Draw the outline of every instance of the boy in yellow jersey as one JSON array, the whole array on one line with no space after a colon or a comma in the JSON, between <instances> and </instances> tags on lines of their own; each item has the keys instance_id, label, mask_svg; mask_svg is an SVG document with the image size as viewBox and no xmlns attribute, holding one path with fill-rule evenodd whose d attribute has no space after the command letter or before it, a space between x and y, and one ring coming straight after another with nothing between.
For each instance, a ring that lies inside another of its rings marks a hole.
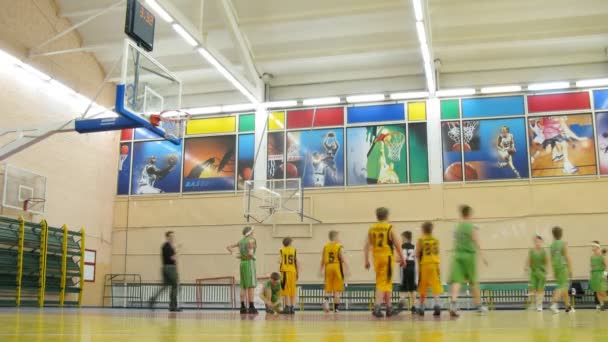
<instances>
[{"instance_id":1,"label":"boy in yellow jersey","mask_svg":"<svg viewBox=\"0 0 608 342\"><path fill-rule=\"evenodd\" d=\"M280 270L282 278L281 283L281 295L284 299L285 306L282 314L295 314L296 282L298 278L298 272L300 268L298 262L295 248L291 246L292 242L291 238L287 237L283 239L283 248L280 249Z\"/></svg>"},{"instance_id":2,"label":"boy in yellow jersey","mask_svg":"<svg viewBox=\"0 0 608 342\"><path fill-rule=\"evenodd\" d=\"M400 313L392 310L391 304L392 298L392 264L394 261L393 250L393 246L401 246L401 242L399 237L393 230L392 224L388 222L389 212L387 208L382 207L376 209L376 215L378 222L370 227L364 248L365 264L366 269L370 269L369 253L372 252L374 261L374 268L376 275L376 297L373 315L379 318L384 316L381 310L381 304L383 301L386 305L386 316L389 317ZM398 260L402 267L406 266L401 248L397 248Z\"/></svg>"},{"instance_id":3,"label":"boy in yellow jersey","mask_svg":"<svg viewBox=\"0 0 608 342\"><path fill-rule=\"evenodd\" d=\"M333 230L329 232L329 238L330 242L325 245L323 249L320 267L320 275L324 270L325 282L325 289L326 297L323 306L325 312L329 312L329 296L333 296L333 311L337 313L339 309L340 298L341 294L344 290L344 271L346 264L344 257L342 244L338 240L338 232Z\"/></svg>"},{"instance_id":4,"label":"boy in yellow jersey","mask_svg":"<svg viewBox=\"0 0 608 342\"><path fill-rule=\"evenodd\" d=\"M440 270L439 241L432 235L433 225L431 222L424 222L422 226L422 236L418 241L416 245L416 254L420 270L420 275L418 287L420 304L418 310L419 316L424 316L425 308L424 304L427 294L428 289L430 286L433 297L433 302L434 316L440 316L441 310L439 303L439 297L443 292L443 287L440 280Z\"/></svg>"}]
</instances>

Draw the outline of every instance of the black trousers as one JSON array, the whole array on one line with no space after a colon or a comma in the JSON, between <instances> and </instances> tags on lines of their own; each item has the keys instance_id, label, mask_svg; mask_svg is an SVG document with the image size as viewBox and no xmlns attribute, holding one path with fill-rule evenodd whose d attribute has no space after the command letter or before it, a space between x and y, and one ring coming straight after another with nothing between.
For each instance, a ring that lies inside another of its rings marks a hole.
<instances>
[{"instance_id":1,"label":"black trousers","mask_svg":"<svg viewBox=\"0 0 608 342\"><path fill-rule=\"evenodd\" d=\"M170 286L170 299L169 310L177 309L177 300L178 286L179 280L176 265L163 265L162 270L163 282L163 286L150 300L151 303L154 304L159 296Z\"/></svg>"}]
</instances>

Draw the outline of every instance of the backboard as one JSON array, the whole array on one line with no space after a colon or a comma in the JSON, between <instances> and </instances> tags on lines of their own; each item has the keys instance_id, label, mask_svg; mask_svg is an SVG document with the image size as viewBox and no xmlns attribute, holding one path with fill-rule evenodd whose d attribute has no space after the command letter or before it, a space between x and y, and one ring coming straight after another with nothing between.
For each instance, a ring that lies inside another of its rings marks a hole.
<instances>
[{"instance_id":1,"label":"backboard","mask_svg":"<svg viewBox=\"0 0 608 342\"><path fill-rule=\"evenodd\" d=\"M8 164L4 164L3 181L3 191L2 206L8 208L22 210L27 206L26 211L37 214L44 214L45 210L46 190L46 177L24 169Z\"/></svg>"},{"instance_id":2,"label":"backboard","mask_svg":"<svg viewBox=\"0 0 608 342\"><path fill-rule=\"evenodd\" d=\"M274 215L278 213L297 215L299 222L304 222L305 218L319 223L320 221L304 214L304 201L302 184L300 178L292 179L258 180L249 180L245 182L243 209L244 216L247 222L270 223Z\"/></svg>"},{"instance_id":3,"label":"backboard","mask_svg":"<svg viewBox=\"0 0 608 342\"><path fill-rule=\"evenodd\" d=\"M144 127L160 136L179 144L179 140L166 136L162 124L157 127L151 124L149 117L153 114L158 114L164 111L181 109L182 82L163 65L129 39L125 39L122 64L121 83L117 85L116 104L116 112L138 123Z\"/></svg>"}]
</instances>

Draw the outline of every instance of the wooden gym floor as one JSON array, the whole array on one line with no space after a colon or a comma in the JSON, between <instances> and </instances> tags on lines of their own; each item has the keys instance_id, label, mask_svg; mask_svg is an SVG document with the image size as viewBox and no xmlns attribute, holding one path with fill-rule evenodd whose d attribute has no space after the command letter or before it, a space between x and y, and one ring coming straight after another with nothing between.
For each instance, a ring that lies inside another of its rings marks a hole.
<instances>
[{"instance_id":1,"label":"wooden gym floor","mask_svg":"<svg viewBox=\"0 0 608 342\"><path fill-rule=\"evenodd\" d=\"M463 312L462 317L451 321L445 311L440 319L434 319L429 313L423 318L413 317L408 313L389 319L375 319L367 312L328 314L311 312L299 313L292 317L284 316L267 316L263 313L256 317L241 317L237 312L219 311L185 311L181 313L171 313L164 311L97 309L44 309L0 309L0 341L110 341L114 342L127 341L220 341L224 342L237 341L289 342L294 341L375 341L379 342L398 341L464 341L518 342L533 341L608 341L608 312L597 312L593 310L581 310L572 314L560 312L557 316L548 311L541 313L530 311L493 311L482 317L472 312Z\"/></svg>"}]
</instances>

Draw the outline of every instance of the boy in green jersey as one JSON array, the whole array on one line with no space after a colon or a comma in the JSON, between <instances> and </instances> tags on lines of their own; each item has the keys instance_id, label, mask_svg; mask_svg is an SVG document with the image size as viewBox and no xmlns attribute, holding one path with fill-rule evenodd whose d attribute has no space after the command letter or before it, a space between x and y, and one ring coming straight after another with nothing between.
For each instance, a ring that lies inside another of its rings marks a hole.
<instances>
[{"instance_id":1,"label":"boy in green jersey","mask_svg":"<svg viewBox=\"0 0 608 342\"><path fill-rule=\"evenodd\" d=\"M552 229L552 233L554 240L550 246L551 262L556 283L556 290L555 288L552 301L551 310L555 313L559 313L558 304L559 300L563 299L566 308L565 312L575 312L574 308L570 305L569 288L569 280L572 276L571 263L567 248L567 244L562 240L563 232L562 228L557 226Z\"/></svg>"},{"instance_id":2,"label":"boy in green jersey","mask_svg":"<svg viewBox=\"0 0 608 342\"><path fill-rule=\"evenodd\" d=\"M529 287L530 303L536 305L536 311L543 311L544 288L546 279L546 270L549 265L549 257L544 248L543 247L543 240L540 235L536 235L534 239L534 248L530 249L526 265L526 269L529 270L530 276Z\"/></svg>"},{"instance_id":3,"label":"boy in green jersey","mask_svg":"<svg viewBox=\"0 0 608 342\"><path fill-rule=\"evenodd\" d=\"M467 205L462 205L460 211L462 221L457 225L455 233L454 250L450 279L451 289L450 314L453 318L459 316L456 302L459 295L461 284L468 282L472 290L473 300L478 312L483 313L487 311L486 307L481 305L479 284L477 274L477 257L478 255L487 266L487 262L481 252L481 248L479 243L478 228L471 222L472 208Z\"/></svg>"},{"instance_id":4,"label":"boy in green jersey","mask_svg":"<svg viewBox=\"0 0 608 342\"><path fill-rule=\"evenodd\" d=\"M257 283L255 260L255 253L257 246L255 238L253 236L254 228L250 226L243 228L243 238L236 243L227 247L227 249L232 255L233 249L238 248L239 252L240 266L240 285L241 289L240 293L241 303L240 314L259 314L254 305L254 294ZM247 302L249 303L249 308L245 307Z\"/></svg>"},{"instance_id":5,"label":"boy in green jersey","mask_svg":"<svg viewBox=\"0 0 608 342\"><path fill-rule=\"evenodd\" d=\"M592 255L590 259L591 264L590 285L591 290L595 292L599 303L598 310L605 311L606 292L608 289L607 281L605 276L605 272L608 267L608 262L603 255L601 247L598 241L593 241L591 245L592 249Z\"/></svg>"},{"instance_id":6,"label":"boy in green jersey","mask_svg":"<svg viewBox=\"0 0 608 342\"><path fill-rule=\"evenodd\" d=\"M280 311L281 299L280 293L281 287L280 274L274 271L269 278L271 279L266 282L262 291L260 294L260 299L265 303L266 307L266 312L272 314L276 314Z\"/></svg>"}]
</instances>

